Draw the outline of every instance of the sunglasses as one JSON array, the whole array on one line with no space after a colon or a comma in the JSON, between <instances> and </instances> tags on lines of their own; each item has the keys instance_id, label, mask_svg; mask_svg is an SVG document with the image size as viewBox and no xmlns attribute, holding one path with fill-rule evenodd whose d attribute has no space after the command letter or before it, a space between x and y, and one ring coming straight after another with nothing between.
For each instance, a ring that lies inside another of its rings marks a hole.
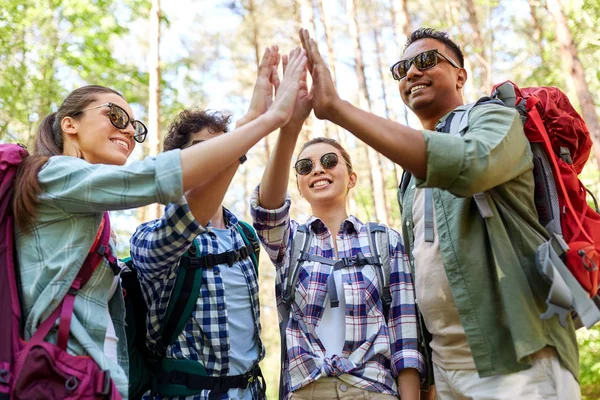
<instances>
[{"instance_id":1,"label":"sunglasses","mask_svg":"<svg viewBox=\"0 0 600 400\"><path fill-rule=\"evenodd\" d=\"M294 167L298 175L307 175L313 171L314 165L313 160L306 158L305 159L301 159L296 162ZM321 156L319 160L324 169L333 169L338 165L339 161L339 157L336 153L330 152L332 153L327 153ZM352 169L351 164L344 160L350 169Z\"/></svg>"},{"instance_id":2,"label":"sunglasses","mask_svg":"<svg viewBox=\"0 0 600 400\"><path fill-rule=\"evenodd\" d=\"M395 80L400 80L406 77L412 63L414 63L415 67L420 70L426 70L432 68L438 64L438 56L441 57L456 68L461 68L452 59L439 52L437 49L433 49L422 52L411 58L406 60L401 60L394 64L390 69L392 75Z\"/></svg>"},{"instance_id":3,"label":"sunglasses","mask_svg":"<svg viewBox=\"0 0 600 400\"><path fill-rule=\"evenodd\" d=\"M125 129L130 122L135 131L133 137L136 142L141 143L145 140L148 132L146 127L140 120L131 120L128 114L124 109L117 105L109 102L101 105L83 110L73 114L73 116L91 110L103 107L109 107L109 112L108 117L113 126L119 129Z\"/></svg>"}]
</instances>

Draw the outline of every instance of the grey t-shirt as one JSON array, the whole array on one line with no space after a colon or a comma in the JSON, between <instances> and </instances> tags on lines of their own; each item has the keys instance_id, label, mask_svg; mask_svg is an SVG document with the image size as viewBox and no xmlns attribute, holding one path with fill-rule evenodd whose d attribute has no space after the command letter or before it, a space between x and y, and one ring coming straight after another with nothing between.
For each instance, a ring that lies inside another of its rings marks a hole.
<instances>
[{"instance_id":1,"label":"grey t-shirt","mask_svg":"<svg viewBox=\"0 0 600 400\"><path fill-rule=\"evenodd\" d=\"M226 264L219 266L220 272L224 287L226 302L230 349L230 370L229 375L237 375L246 373L253 365L259 357L259 345L254 327L251 300L247 282L238 261L230 267ZM233 243L232 235L235 234L235 228L229 229L219 229L211 228L218 238L218 252L222 253L232 249ZM231 389L228 393L231 399L251 399L251 392L247 389Z\"/></svg>"}]
</instances>

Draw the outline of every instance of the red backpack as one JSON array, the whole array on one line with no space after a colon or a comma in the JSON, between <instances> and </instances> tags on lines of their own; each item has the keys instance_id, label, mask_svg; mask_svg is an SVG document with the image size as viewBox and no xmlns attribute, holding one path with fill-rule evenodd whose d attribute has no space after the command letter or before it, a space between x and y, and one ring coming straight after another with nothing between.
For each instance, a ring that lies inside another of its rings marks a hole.
<instances>
[{"instance_id":1,"label":"red backpack","mask_svg":"<svg viewBox=\"0 0 600 400\"><path fill-rule=\"evenodd\" d=\"M547 300L548 310L541 317L548 318L556 313L560 316L573 311L578 315L582 324L589 328L600 320L600 212L595 198L577 177L591 156L592 141L589 130L564 93L555 87L535 87L519 89L514 83L508 81L494 86L492 97L502 100L507 106L515 107L524 119L524 132L530 142L534 156L535 200L539 220L549 233L552 240L539 248L537 256L538 266L545 277L553 283ZM588 205L587 198L590 193L595 205L595 210Z\"/></svg>"},{"instance_id":2,"label":"red backpack","mask_svg":"<svg viewBox=\"0 0 600 400\"><path fill-rule=\"evenodd\" d=\"M577 177L590 157L592 141L584 121L573 107L564 93L555 87L534 87L521 89L511 82L507 81L494 86L491 97L485 97L454 112L437 130L455 135L462 134L468 126L468 114L471 109L479 104L494 103L514 108L519 112L524 124L524 132L531 145L533 155L535 186L535 202L539 221L551 238L539 247L536 254L536 262L542 275L551 285L546 301L548 308L541 318L549 318L557 313L562 325L566 327L568 314L572 314L578 327L585 325L588 329L600 321L600 213L596 200ZM485 219L494 216L483 192L473 196L481 214ZM596 210L592 209L587 202L588 192L594 200ZM487 192L500 202L501 197L493 188Z\"/></svg>"},{"instance_id":3,"label":"red backpack","mask_svg":"<svg viewBox=\"0 0 600 400\"><path fill-rule=\"evenodd\" d=\"M110 223L106 212L91 250L85 260L68 293L48 318L42 322L28 343L23 340L24 323L22 313L18 267L14 255L14 217L11 206L13 191L14 179L18 165L28 154L24 147L12 144L0 144L0 304L6 305L0 309L0 319L4 327L0 330L0 400L17 399L100 399L120 400L121 397L108 371L103 371L91 357L72 356L66 352L74 304L77 291L85 285L103 257L112 262L116 261L109 251ZM56 345L43 340L55 324L57 318L60 318Z\"/></svg>"}]
</instances>

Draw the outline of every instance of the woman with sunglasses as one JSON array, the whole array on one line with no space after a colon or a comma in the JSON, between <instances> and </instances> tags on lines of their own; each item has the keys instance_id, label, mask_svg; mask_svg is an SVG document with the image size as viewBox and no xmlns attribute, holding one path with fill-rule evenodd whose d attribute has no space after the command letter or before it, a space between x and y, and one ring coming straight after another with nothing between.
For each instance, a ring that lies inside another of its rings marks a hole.
<instances>
[{"instance_id":1,"label":"woman with sunglasses","mask_svg":"<svg viewBox=\"0 0 600 400\"><path fill-rule=\"evenodd\" d=\"M144 140L147 131L142 123L133 119L133 112L123 96L111 89L99 86L85 86L70 93L58 109L43 120L37 133L33 153L20 164L15 187L14 213L16 222L15 237L17 258L19 262L25 326L25 340L29 339L61 302L76 276L94 241L105 212L138 207L157 202L164 204L180 200L184 192L206 183L240 158L263 137L287 122L291 114L297 95L300 75L305 68L306 57L302 49L294 53L271 106L264 114L227 134L184 150L174 150L125 165L136 143ZM107 370L122 396L126 399L128 390L126 342L124 338L124 304L118 276L121 271L103 260L95 270L89 282L77 292L70 328L68 350L71 354L92 356L102 370ZM54 328L45 340L55 342L57 334Z\"/></svg>"},{"instance_id":2,"label":"woman with sunglasses","mask_svg":"<svg viewBox=\"0 0 600 400\"><path fill-rule=\"evenodd\" d=\"M294 298L285 332L286 345L283 369L283 387L280 392L283 399L392 399L400 395L405 400L418 398L420 375L424 370L423 358L417 349L416 315L412 282L398 233L389 228L390 290L392 300L389 315L386 322L374 265L353 265L332 272L331 260L351 259L361 253L370 257L367 225L347 213L346 205L349 191L355 186L357 179L349 155L342 146L332 139L316 138L303 145L295 165L298 190L311 206L312 216L302 225L310 231L307 253L322 262L309 260L298 264ZM300 223L290 219L291 198L286 195L292 154L303 123L311 110L311 99L303 82L291 121L282 128L260 183L251 199L251 212L257 233L276 269L276 292L278 307L282 304L282 297L290 278L290 271L296 260L291 260L292 242L298 238ZM330 300L337 295L338 307ZM335 282L335 288L328 288L328 282ZM333 273L333 281L328 278Z\"/></svg>"}]
</instances>

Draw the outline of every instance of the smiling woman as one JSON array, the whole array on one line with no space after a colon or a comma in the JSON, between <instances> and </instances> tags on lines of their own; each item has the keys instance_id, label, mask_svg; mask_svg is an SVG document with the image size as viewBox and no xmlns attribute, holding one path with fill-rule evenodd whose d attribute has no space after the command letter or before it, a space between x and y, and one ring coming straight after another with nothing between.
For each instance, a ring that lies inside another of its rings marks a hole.
<instances>
[{"instance_id":1,"label":"smiling woman","mask_svg":"<svg viewBox=\"0 0 600 400\"><path fill-rule=\"evenodd\" d=\"M19 261L20 280L25 323L23 339L30 340L36 331L41 332L35 338L57 344L53 349L64 355L87 356L115 383L111 399L115 400L128 393L128 365L124 325L124 304L120 281L120 268L114 261L114 243L104 247L102 260L96 265L81 267L99 237L106 238L110 227L108 211L138 207L157 202L167 205L181 200L184 192L205 184L234 163L261 139L288 121L296 101L300 77L307 61L304 52L298 49L293 55L270 108L256 115L252 121L226 135L220 135L201 145L181 150L176 149L124 166L137 141L142 143L147 132L143 123L134 119L130 106L120 93L102 86L85 86L70 93L58 109L44 119L38 130L33 151L19 166L16 179L14 201L16 257ZM60 324L56 330L58 311Z\"/></svg>"},{"instance_id":2,"label":"smiling woman","mask_svg":"<svg viewBox=\"0 0 600 400\"><path fill-rule=\"evenodd\" d=\"M307 398L314 399L335 398L339 387L348 398L393 399L401 392L402 398L415 399L419 391L419 375L424 372L424 359L417 349L416 312L412 282L399 234L381 224L362 222L347 212L346 204L349 191L358 181L349 155L339 143L329 138L316 138L304 144L294 166L299 191L309 204L313 215L303 224L290 219L291 198L286 193L292 153L299 133L298 124L306 114L306 103L299 102L291 127L283 127L259 186L251 199L251 212L257 233L277 271L276 294L281 323L282 359L283 370L279 396L284 399Z\"/></svg>"}]
</instances>

